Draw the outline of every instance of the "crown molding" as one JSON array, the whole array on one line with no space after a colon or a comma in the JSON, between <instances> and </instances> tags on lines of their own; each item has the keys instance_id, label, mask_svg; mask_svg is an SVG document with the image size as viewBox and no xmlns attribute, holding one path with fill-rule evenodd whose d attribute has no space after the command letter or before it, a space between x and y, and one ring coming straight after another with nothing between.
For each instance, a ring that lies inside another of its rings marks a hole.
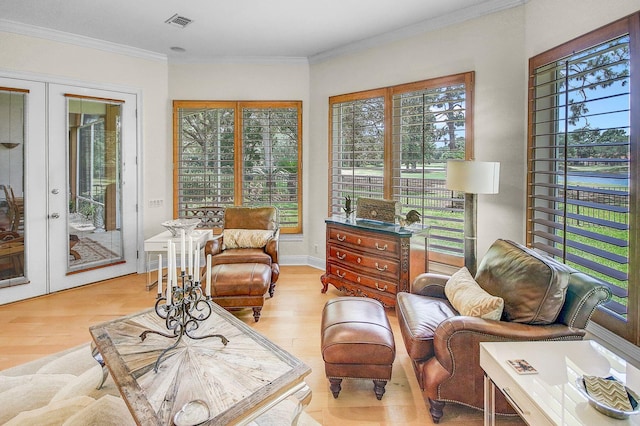
<instances>
[{"instance_id":1,"label":"crown molding","mask_svg":"<svg viewBox=\"0 0 640 426\"><path fill-rule=\"evenodd\" d=\"M200 57L188 56L180 57L177 55L172 55L169 59L170 64L259 64L297 64L308 65L309 61L307 57L261 56L231 56L209 57Z\"/></svg>"},{"instance_id":2,"label":"crown molding","mask_svg":"<svg viewBox=\"0 0 640 426\"><path fill-rule=\"evenodd\" d=\"M435 18L423 21L416 24L404 27L398 30L392 31L322 52L309 56L309 63L314 64L347 54L354 53L385 44L429 32L480 17L511 8L523 5L530 0L495 0L486 2Z\"/></svg>"},{"instance_id":3,"label":"crown molding","mask_svg":"<svg viewBox=\"0 0 640 426\"><path fill-rule=\"evenodd\" d=\"M89 48L96 49L112 53L121 54L143 59L167 62L167 55L106 41L55 30L29 25L7 20L0 19L0 31L39 38Z\"/></svg>"}]
</instances>

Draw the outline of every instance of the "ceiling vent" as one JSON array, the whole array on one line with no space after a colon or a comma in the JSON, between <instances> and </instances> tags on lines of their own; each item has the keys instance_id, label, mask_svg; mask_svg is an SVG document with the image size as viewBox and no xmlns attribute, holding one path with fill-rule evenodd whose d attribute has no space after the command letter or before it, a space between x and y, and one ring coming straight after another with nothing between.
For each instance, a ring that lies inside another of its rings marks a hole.
<instances>
[{"instance_id":1,"label":"ceiling vent","mask_svg":"<svg viewBox=\"0 0 640 426\"><path fill-rule=\"evenodd\" d=\"M194 21L190 19L179 15L178 14L174 14L174 15L165 21L165 23L183 28L184 28L188 25Z\"/></svg>"}]
</instances>

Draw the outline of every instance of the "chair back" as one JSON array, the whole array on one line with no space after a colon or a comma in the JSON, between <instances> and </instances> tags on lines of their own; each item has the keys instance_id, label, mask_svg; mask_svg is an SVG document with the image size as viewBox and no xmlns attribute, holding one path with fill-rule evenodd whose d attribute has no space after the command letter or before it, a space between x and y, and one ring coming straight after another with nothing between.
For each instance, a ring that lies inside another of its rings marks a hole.
<instances>
[{"instance_id":1,"label":"chair back","mask_svg":"<svg viewBox=\"0 0 640 426\"><path fill-rule=\"evenodd\" d=\"M226 207L224 217L224 227L227 229L250 229L277 230L279 226L279 217L277 208L270 206L265 207Z\"/></svg>"}]
</instances>

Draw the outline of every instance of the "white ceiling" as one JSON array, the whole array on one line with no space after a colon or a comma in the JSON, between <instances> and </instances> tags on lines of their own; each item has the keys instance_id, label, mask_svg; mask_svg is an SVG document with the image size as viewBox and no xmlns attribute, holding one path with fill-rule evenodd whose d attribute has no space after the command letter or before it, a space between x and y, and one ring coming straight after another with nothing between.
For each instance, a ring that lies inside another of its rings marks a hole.
<instances>
[{"instance_id":1,"label":"white ceiling","mask_svg":"<svg viewBox=\"0 0 640 426\"><path fill-rule=\"evenodd\" d=\"M234 58L268 59L272 60L301 59L317 60L344 52L426 31L521 4L527 0L268 0L0 0L0 30L78 42L94 43L98 40L137 49L176 61L211 61ZM191 19L192 23L182 29L164 22L175 14ZM182 47L185 52L174 52L170 47Z\"/></svg>"}]
</instances>

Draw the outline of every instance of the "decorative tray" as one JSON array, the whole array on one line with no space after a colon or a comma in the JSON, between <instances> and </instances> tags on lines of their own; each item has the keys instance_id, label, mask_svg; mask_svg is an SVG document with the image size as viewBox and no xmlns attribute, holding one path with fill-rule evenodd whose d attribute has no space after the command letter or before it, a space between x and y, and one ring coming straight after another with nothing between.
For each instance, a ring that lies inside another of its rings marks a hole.
<instances>
[{"instance_id":1,"label":"decorative tray","mask_svg":"<svg viewBox=\"0 0 640 426\"><path fill-rule=\"evenodd\" d=\"M640 407L638 403L640 398L636 393L614 378L610 377L605 378L590 376L581 376L576 379L576 384L578 389L587 399L590 405L603 414L616 419L625 419L640 412ZM591 393L587 389L587 383L591 389Z\"/></svg>"}]
</instances>

